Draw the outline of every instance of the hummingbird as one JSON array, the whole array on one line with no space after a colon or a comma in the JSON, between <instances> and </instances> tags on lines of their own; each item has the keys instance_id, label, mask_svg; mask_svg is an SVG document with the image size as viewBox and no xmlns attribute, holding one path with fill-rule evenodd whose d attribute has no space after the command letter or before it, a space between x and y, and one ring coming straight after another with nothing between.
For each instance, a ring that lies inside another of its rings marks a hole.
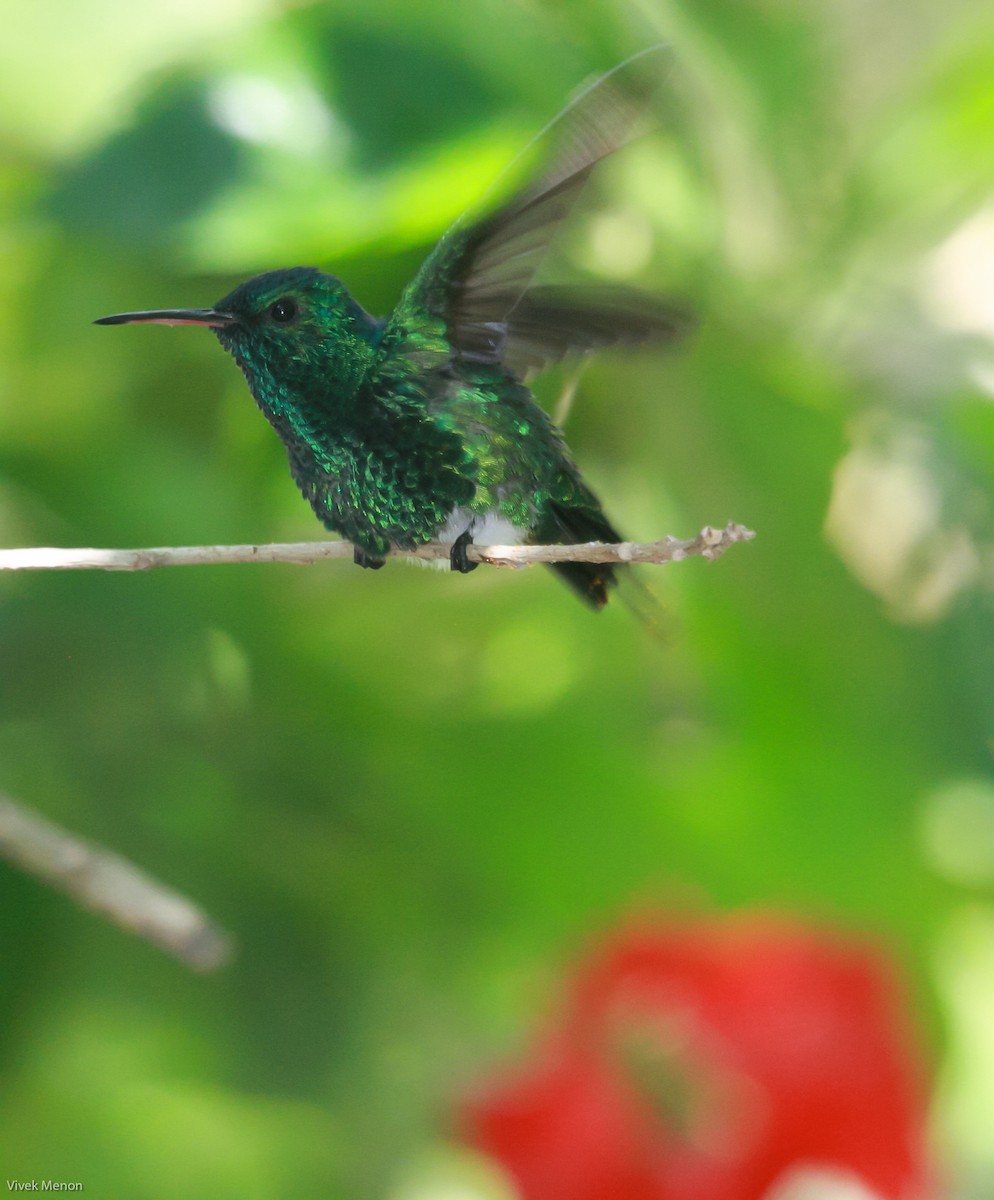
<instances>
[{"instance_id":1,"label":"hummingbird","mask_svg":"<svg viewBox=\"0 0 994 1200\"><path fill-rule=\"evenodd\" d=\"M623 541L574 463L562 434L528 389L531 374L558 360L604 347L673 339L689 325L681 309L623 286L555 286L535 283L535 275L553 235L572 209L596 163L635 138L645 108L616 84L629 60L583 89L531 144L552 133L559 148L544 172L481 217L464 217L436 244L386 319L371 317L339 279L312 266L272 270L249 279L209 308L138 311L102 317L95 324L151 323L208 327L241 368L254 400L285 445L293 478L321 523L353 544L355 564L379 569L394 548L412 548L434 540L449 546L450 569L465 573L479 565L466 555L469 544L562 544ZM602 609L618 576L611 564L553 563L549 565L591 608Z\"/></svg>"}]
</instances>

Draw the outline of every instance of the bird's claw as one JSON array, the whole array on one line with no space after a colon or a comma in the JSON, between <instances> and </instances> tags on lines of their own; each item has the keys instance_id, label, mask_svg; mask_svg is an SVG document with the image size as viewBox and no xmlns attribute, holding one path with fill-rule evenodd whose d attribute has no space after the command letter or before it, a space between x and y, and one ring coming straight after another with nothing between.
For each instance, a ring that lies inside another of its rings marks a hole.
<instances>
[{"instance_id":1,"label":"bird's claw","mask_svg":"<svg viewBox=\"0 0 994 1200\"><path fill-rule=\"evenodd\" d=\"M354 563L362 568L378 570L385 565L385 559L381 557L368 553L355 544L353 550Z\"/></svg>"},{"instance_id":2,"label":"bird's claw","mask_svg":"<svg viewBox=\"0 0 994 1200\"><path fill-rule=\"evenodd\" d=\"M450 550L450 570L462 573L468 573L480 566L478 562L469 560L467 553L467 547L472 544L472 538L469 530L465 530L452 544Z\"/></svg>"}]
</instances>

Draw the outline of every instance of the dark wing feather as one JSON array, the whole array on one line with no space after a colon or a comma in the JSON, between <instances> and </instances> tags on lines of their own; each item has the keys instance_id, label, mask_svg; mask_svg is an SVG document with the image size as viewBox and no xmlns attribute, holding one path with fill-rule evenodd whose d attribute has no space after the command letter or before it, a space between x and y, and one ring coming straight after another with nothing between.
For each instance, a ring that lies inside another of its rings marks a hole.
<instances>
[{"instance_id":1,"label":"dark wing feather","mask_svg":"<svg viewBox=\"0 0 994 1200\"><path fill-rule=\"evenodd\" d=\"M621 88L618 79L634 60L630 60L586 88L538 137L554 132L558 150L548 171L490 215L472 225L458 224L438 243L404 293L386 328L384 346L385 353L443 353L442 332L450 354L472 361L502 363L517 374L541 367L573 351L675 336L688 322L677 312L622 288L588 289L532 288L532 281L558 225L572 209L596 163L645 131L645 105ZM634 58L663 56L664 47L655 47Z\"/></svg>"},{"instance_id":2,"label":"dark wing feather","mask_svg":"<svg viewBox=\"0 0 994 1200\"><path fill-rule=\"evenodd\" d=\"M557 286L535 286L528 289L508 314L503 325L504 342L499 357L511 371L520 377L539 370L571 353L583 353L618 345L632 345L672 341L688 332L694 323L684 310L632 289L619 286L594 285L589 287Z\"/></svg>"}]
</instances>

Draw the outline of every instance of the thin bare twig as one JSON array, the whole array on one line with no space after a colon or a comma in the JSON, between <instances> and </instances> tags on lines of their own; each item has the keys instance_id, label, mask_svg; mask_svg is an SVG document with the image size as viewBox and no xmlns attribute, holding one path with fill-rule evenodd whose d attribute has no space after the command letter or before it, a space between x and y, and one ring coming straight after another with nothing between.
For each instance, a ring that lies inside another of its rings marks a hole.
<instances>
[{"instance_id":1,"label":"thin bare twig","mask_svg":"<svg viewBox=\"0 0 994 1200\"><path fill-rule=\"evenodd\" d=\"M210 971L224 964L231 954L231 939L188 899L157 881L119 855L80 838L7 797L0 795L0 856L69 895L74 901L100 914L122 928L153 943L197 971Z\"/></svg>"},{"instance_id":2,"label":"thin bare twig","mask_svg":"<svg viewBox=\"0 0 994 1200\"><path fill-rule=\"evenodd\" d=\"M334 541L277 544L148 548L144 549L88 549L36 548L0 550L0 570L82 570L139 571L165 566L266 562L306 564L333 559L352 559L352 543ZM535 563L572 562L613 563L668 563L694 556L715 559L735 542L752 540L753 531L731 522L724 529L704 528L694 539L682 540L668 536L656 542L607 544L595 542L573 545L467 546L467 557L472 561L505 567L520 567ZM430 543L413 549L392 551L391 557L425 560L448 560L451 548L446 544Z\"/></svg>"}]
</instances>

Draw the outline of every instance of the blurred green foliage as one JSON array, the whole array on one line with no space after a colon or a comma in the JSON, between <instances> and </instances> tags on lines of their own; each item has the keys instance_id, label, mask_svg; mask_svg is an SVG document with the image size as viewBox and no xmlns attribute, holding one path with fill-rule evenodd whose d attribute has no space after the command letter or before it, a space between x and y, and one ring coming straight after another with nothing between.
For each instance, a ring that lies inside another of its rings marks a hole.
<instances>
[{"instance_id":1,"label":"blurred green foliage","mask_svg":"<svg viewBox=\"0 0 994 1200\"><path fill-rule=\"evenodd\" d=\"M620 604L594 617L543 572L361 572L342 565L198 568L137 575L43 573L0 578L0 789L133 859L204 904L239 940L234 966L201 979L0 865L0 1175L83 1181L88 1194L133 1200L330 1197L430 1200L454 1180L479 1197L502 1194L482 1166L445 1147L452 1097L520 1041L555 992L557 972L589 935L635 904L779 907L877 934L902 960L937 1072L936 1148L964 1196L994 1196L993 901L994 628L990 591L994 394L993 10L982 1L634 0L299 4L39 0L5 11L0 61L0 541L6 545L160 545L320 537L239 375L208 334L90 326L91 318L120 309L209 304L255 270L313 262L341 275L368 309L385 312L432 242L587 78L654 40L672 41L676 64L661 89L668 131L604 166L590 203L561 241L560 269L684 296L702 316L699 334L679 353L605 356L586 367L567 431L576 456L620 527L645 540L735 518L759 533L714 566L696 560L643 574L668 611L668 644L653 644ZM562 375L539 385L554 406Z\"/></svg>"}]
</instances>

